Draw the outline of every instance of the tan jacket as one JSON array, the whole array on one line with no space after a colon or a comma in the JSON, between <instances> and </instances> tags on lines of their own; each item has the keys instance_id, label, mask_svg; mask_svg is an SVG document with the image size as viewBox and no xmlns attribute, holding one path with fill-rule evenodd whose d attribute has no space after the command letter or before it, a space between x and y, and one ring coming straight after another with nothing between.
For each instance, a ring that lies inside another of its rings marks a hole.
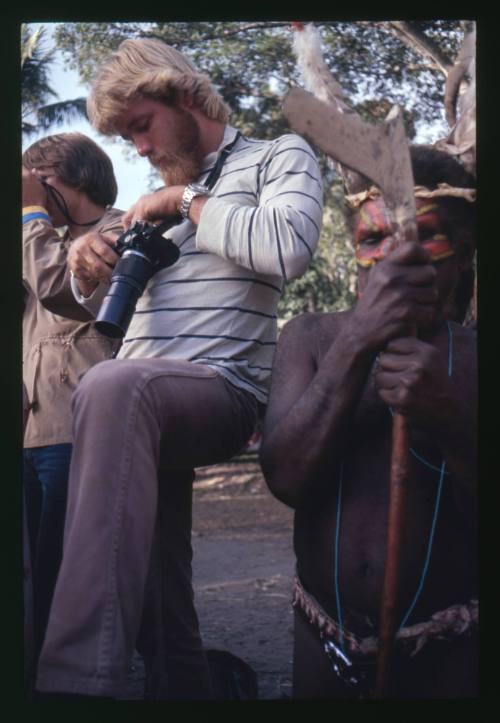
<instances>
[{"instance_id":1,"label":"tan jacket","mask_svg":"<svg viewBox=\"0 0 500 723\"><path fill-rule=\"evenodd\" d=\"M23 280L26 298L23 320L23 379L31 405L24 437L24 446L28 448L56 444L72 442L71 396L81 377L93 365L111 357L116 347L116 342L98 333L95 329L89 313L75 300L70 287L70 276L67 264L67 252L71 242L67 236L60 237L50 222L43 219L35 219L23 225ZM111 208L92 229L97 230L122 231L119 221L122 212Z\"/></svg>"}]
</instances>

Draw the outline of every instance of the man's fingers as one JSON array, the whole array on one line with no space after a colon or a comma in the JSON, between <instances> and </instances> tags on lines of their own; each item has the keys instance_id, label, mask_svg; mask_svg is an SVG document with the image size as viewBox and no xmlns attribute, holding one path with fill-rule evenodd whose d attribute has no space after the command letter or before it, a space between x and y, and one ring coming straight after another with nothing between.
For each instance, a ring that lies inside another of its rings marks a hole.
<instances>
[{"instance_id":1,"label":"man's fingers","mask_svg":"<svg viewBox=\"0 0 500 723\"><path fill-rule=\"evenodd\" d=\"M386 354L380 355L377 376L377 380L381 377L386 378L386 374L392 375L394 373L398 373L406 371L413 366L412 362L408 360L408 357L404 355L390 354Z\"/></svg>"},{"instance_id":2,"label":"man's fingers","mask_svg":"<svg viewBox=\"0 0 500 723\"><path fill-rule=\"evenodd\" d=\"M435 284L437 273L435 268L431 265L415 266L411 268L408 273L408 282L414 286L431 286Z\"/></svg>"},{"instance_id":3,"label":"man's fingers","mask_svg":"<svg viewBox=\"0 0 500 723\"><path fill-rule=\"evenodd\" d=\"M109 231L103 232L102 230L99 234L100 238L106 242L110 246L114 246L117 240L121 234L121 232L112 230L114 231Z\"/></svg>"},{"instance_id":4,"label":"man's fingers","mask_svg":"<svg viewBox=\"0 0 500 723\"><path fill-rule=\"evenodd\" d=\"M97 254L90 248L83 260L76 266L75 275L78 276L80 272L84 275L82 278L90 279L105 282L110 280L112 272L112 269L103 261L103 257Z\"/></svg>"},{"instance_id":5,"label":"man's fingers","mask_svg":"<svg viewBox=\"0 0 500 723\"><path fill-rule=\"evenodd\" d=\"M124 229L126 232L130 227L133 214L132 208L125 212L121 219Z\"/></svg>"},{"instance_id":6,"label":"man's fingers","mask_svg":"<svg viewBox=\"0 0 500 723\"><path fill-rule=\"evenodd\" d=\"M106 234L106 236L100 236L92 238L89 247L90 249L96 257L100 257L105 263L114 266L118 260L119 256L111 247L117 239ZM90 256L89 260L95 263L95 258Z\"/></svg>"},{"instance_id":7,"label":"man's fingers","mask_svg":"<svg viewBox=\"0 0 500 723\"><path fill-rule=\"evenodd\" d=\"M23 167L22 172L22 202L23 206L34 205L40 205L46 207L47 203L47 194L46 190L35 173L34 172Z\"/></svg>"},{"instance_id":8,"label":"man's fingers","mask_svg":"<svg viewBox=\"0 0 500 723\"><path fill-rule=\"evenodd\" d=\"M389 257L393 263L402 264L409 264L422 265L431 263L431 258L429 252L424 249L420 244L412 242L408 242L402 244L391 253Z\"/></svg>"},{"instance_id":9,"label":"man's fingers","mask_svg":"<svg viewBox=\"0 0 500 723\"><path fill-rule=\"evenodd\" d=\"M138 201L129 208L122 218L122 222L126 230L132 226L138 221L148 221L155 217L151 212L150 205L146 200L150 197L146 196Z\"/></svg>"},{"instance_id":10,"label":"man's fingers","mask_svg":"<svg viewBox=\"0 0 500 723\"><path fill-rule=\"evenodd\" d=\"M102 235L94 232L90 232L76 240L70 247L68 255L68 262L71 270L76 277L87 280L105 281L109 281L112 272L112 268L116 263L119 257L113 250L110 244L114 242L115 238L114 234L110 234Z\"/></svg>"},{"instance_id":11,"label":"man's fingers","mask_svg":"<svg viewBox=\"0 0 500 723\"><path fill-rule=\"evenodd\" d=\"M376 376L376 386L378 390L383 390L396 389L399 385L399 378L395 374L379 371Z\"/></svg>"},{"instance_id":12,"label":"man's fingers","mask_svg":"<svg viewBox=\"0 0 500 723\"><path fill-rule=\"evenodd\" d=\"M380 354L379 360L381 361L388 356L412 354L417 352L423 342L416 337L401 337L390 341L387 346L384 352Z\"/></svg>"},{"instance_id":13,"label":"man's fingers","mask_svg":"<svg viewBox=\"0 0 500 723\"><path fill-rule=\"evenodd\" d=\"M126 231L137 221L145 221L152 223L179 213L178 209L184 188L183 186L174 186L176 187L162 188L151 194L148 194L142 197L132 206L127 211L122 218Z\"/></svg>"}]
</instances>

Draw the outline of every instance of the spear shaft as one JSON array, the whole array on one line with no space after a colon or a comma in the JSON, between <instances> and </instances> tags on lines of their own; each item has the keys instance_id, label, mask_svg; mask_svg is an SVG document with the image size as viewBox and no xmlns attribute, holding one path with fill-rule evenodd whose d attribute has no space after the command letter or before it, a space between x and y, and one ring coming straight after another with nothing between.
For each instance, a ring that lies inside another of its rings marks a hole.
<instances>
[{"instance_id":1,"label":"spear shaft","mask_svg":"<svg viewBox=\"0 0 500 723\"><path fill-rule=\"evenodd\" d=\"M409 474L410 431L407 417L396 411L393 418L388 522L387 527L387 547L384 574L379 629L379 644L375 690L375 698L389 698L391 691L391 674L397 623L397 608L399 596L402 545Z\"/></svg>"},{"instance_id":2,"label":"spear shaft","mask_svg":"<svg viewBox=\"0 0 500 723\"><path fill-rule=\"evenodd\" d=\"M283 110L293 129L308 138L329 156L348 168L363 174L381 189L397 243L417 240L416 216L413 177L409 152L401 110L394 106L381 127L365 123L355 114L342 113L332 105L319 100L307 92L294 87L287 96ZM408 482L410 435L407 417L395 412L393 426L387 546L381 606L375 697L386 697L390 691L391 664L394 647L397 621L396 617L400 582L401 556Z\"/></svg>"}]
</instances>

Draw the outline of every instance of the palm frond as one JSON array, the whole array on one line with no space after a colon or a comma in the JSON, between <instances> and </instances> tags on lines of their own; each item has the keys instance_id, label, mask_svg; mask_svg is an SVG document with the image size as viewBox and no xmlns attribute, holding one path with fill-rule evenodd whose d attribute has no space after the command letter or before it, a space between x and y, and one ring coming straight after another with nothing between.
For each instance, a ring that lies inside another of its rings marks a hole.
<instances>
[{"instance_id":1,"label":"palm frond","mask_svg":"<svg viewBox=\"0 0 500 723\"><path fill-rule=\"evenodd\" d=\"M46 130L54 125L59 125L66 122L83 119L87 119L86 104L86 99L82 97L74 99L58 102L46 105L38 109L37 114L37 121L39 128Z\"/></svg>"}]
</instances>

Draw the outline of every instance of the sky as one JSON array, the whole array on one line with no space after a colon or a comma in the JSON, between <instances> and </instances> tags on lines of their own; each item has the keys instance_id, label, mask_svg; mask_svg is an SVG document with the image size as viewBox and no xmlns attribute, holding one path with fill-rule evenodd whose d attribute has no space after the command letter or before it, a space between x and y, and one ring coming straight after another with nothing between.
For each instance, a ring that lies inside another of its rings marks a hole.
<instances>
[{"instance_id":1,"label":"sky","mask_svg":"<svg viewBox=\"0 0 500 723\"><path fill-rule=\"evenodd\" d=\"M142 195L151 191L149 175L151 168L148 159L139 157L135 152L124 154L123 145L95 132L86 119L79 120L54 126L48 133L75 132L80 132L90 137L103 148L110 157L112 161L118 186L118 195L114 206L126 211ZM59 97L53 101L61 101L88 96L88 88L79 82L78 72L65 68L61 57L58 53L52 65L49 84ZM41 25L48 30L45 45L47 49L51 46L49 39L55 23L29 23L31 29L35 30ZM23 150L48 132L44 132L38 136L34 134L23 141Z\"/></svg>"}]
</instances>

